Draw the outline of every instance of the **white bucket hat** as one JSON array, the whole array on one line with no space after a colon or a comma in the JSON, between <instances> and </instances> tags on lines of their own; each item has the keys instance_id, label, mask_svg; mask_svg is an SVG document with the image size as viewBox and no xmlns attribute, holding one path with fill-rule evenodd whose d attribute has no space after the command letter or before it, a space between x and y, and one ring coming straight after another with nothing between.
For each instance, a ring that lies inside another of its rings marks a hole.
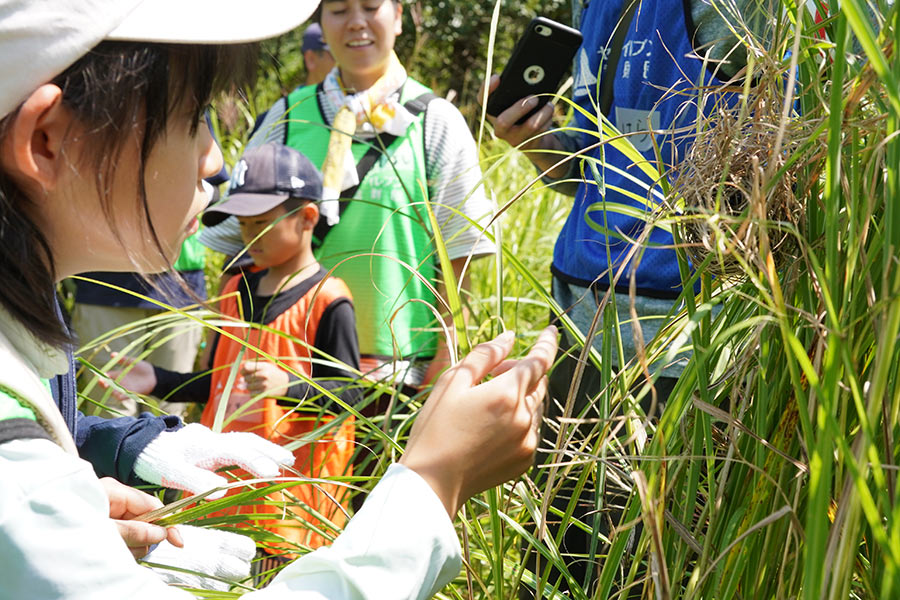
<instances>
[{"instance_id":1,"label":"white bucket hat","mask_svg":"<svg viewBox=\"0 0 900 600\"><path fill-rule=\"evenodd\" d=\"M311 17L320 0L156 0L0 0L0 118L12 111L33 91L67 68L102 40L111 40L201 44L220 44L250 42L280 35L300 25Z\"/></svg>"}]
</instances>

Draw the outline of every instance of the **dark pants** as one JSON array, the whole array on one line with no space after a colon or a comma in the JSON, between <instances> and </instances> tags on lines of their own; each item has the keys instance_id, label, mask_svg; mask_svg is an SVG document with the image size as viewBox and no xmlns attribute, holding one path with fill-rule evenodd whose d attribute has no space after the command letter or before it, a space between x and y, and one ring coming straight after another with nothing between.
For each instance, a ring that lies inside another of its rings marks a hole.
<instances>
[{"instance_id":1,"label":"dark pants","mask_svg":"<svg viewBox=\"0 0 900 600\"><path fill-rule=\"evenodd\" d=\"M594 488L595 477L586 477L584 487L577 484L584 469L597 470L596 457L584 456L593 452L599 432L608 423L611 430L622 424L614 422L621 414L612 416L600 414L598 398L604 390L600 372L589 362L585 367L570 417L580 419L579 423L568 424L564 440L572 440L561 448L559 455L554 452L562 423L560 422L575 374L581 348L561 329L559 360L550 377L548 405L541 431L542 440L532 477L537 487L547 494L553 494L551 505L564 514L568 509L572 498L576 498L572 516L603 537L594 536L567 521L559 549L572 578L591 596L610 546L601 541L622 525L624 510L631 494L631 489L617 484L609 475L601 491ZM567 591L570 587L559 571L552 567L546 575L548 560L526 545L522 552L527 553L526 566L543 583L542 590L555 587L559 581L558 591ZM640 403L643 409L652 419L658 415L678 379L661 377L654 382L657 404L653 415L649 415L652 405L652 395L648 394ZM547 490L549 468L540 468L544 463L568 463L581 462L561 481L561 473L566 467L560 467L551 490ZM560 531L561 518L548 512L546 519L546 532L555 540ZM617 535L629 535L626 557L632 555L641 530L639 525ZM631 479L623 465L607 463L607 473L618 473L625 483L630 484ZM520 600L530 600L535 597L535 590L530 586L522 584L519 591ZM616 581L623 581L631 565L631 560L623 560ZM620 426L616 436L623 444L629 436L627 427ZM641 586L635 586L624 598L641 598ZM631 387L635 393L646 384L642 379ZM594 441L579 450L580 442L586 438Z\"/></svg>"},{"instance_id":2,"label":"dark pants","mask_svg":"<svg viewBox=\"0 0 900 600\"><path fill-rule=\"evenodd\" d=\"M251 574L254 587L261 589L267 586L276 574L278 569L291 561L292 559L281 555L271 554L266 551L261 549L257 549L256 557L251 564Z\"/></svg>"}]
</instances>

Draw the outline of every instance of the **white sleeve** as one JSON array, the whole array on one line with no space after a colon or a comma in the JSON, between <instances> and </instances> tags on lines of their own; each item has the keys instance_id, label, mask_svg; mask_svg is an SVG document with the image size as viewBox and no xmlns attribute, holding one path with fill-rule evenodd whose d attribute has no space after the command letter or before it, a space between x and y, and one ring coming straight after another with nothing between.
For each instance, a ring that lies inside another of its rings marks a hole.
<instances>
[{"instance_id":1,"label":"white sleeve","mask_svg":"<svg viewBox=\"0 0 900 600\"><path fill-rule=\"evenodd\" d=\"M239 224L235 216L229 216L219 224L209 227L203 227L200 231L198 239L201 244L230 258L237 256L244 248L244 244L241 236Z\"/></svg>"},{"instance_id":2,"label":"white sleeve","mask_svg":"<svg viewBox=\"0 0 900 600\"><path fill-rule=\"evenodd\" d=\"M92 600L98 598L126 598L130 600L192 599L193 595L163 583L152 571L136 564L108 515L108 500L89 463L66 453L48 439L14 440L0 445L0 600ZM414 472L395 464L373 491L364 506L331 547L322 548L289 564L267 589L245 595L248 600L408 600L429 598L460 572L460 548L453 525L432 489Z\"/></svg>"},{"instance_id":3,"label":"white sleeve","mask_svg":"<svg viewBox=\"0 0 900 600\"><path fill-rule=\"evenodd\" d=\"M482 229L487 226L494 212L494 206L485 193L476 144L461 113L449 101L439 98L431 101L428 105L425 118L425 150L427 159L430 199L435 205L435 214L451 260L471 254L475 256L495 253L495 245L482 234Z\"/></svg>"},{"instance_id":4,"label":"white sleeve","mask_svg":"<svg viewBox=\"0 0 900 600\"><path fill-rule=\"evenodd\" d=\"M243 597L256 600L296 599L303 600L424 600L431 597L459 573L461 562L458 538L444 507L426 482L413 471L396 464L391 466L365 502L364 506L330 547L324 547L298 559L283 569L267 588Z\"/></svg>"},{"instance_id":5,"label":"white sleeve","mask_svg":"<svg viewBox=\"0 0 900 600\"><path fill-rule=\"evenodd\" d=\"M134 600L192 599L191 594L166 585L152 572L136 563L108 516L109 509L107 497L90 464L64 451L54 443L44 439L12 440L0 445L0 600L42 599L87 600L101 598L126 598Z\"/></svg>"}]
</instances>

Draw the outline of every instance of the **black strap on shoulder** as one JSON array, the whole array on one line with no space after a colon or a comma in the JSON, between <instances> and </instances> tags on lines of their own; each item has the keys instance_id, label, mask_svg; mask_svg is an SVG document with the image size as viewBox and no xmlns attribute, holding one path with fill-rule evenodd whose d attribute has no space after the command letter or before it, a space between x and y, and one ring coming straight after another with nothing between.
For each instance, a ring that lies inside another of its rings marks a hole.
<instances>
[{"instance_id":1,"label":"black strap on shoulder","mask_svg":"<svg viewBox=\"0 0 900 600\"><path fill-rule=\"evenodd\" d=\"M325 96L324 87L324 82L321 82L316 85L315 92L317 107L322 118L324 120L325 111L324 110L324 100Z\"/></svg>"},{"instance_id":2,"label":"black strap on shoulder","mask_svg":"<svg viewBox=\"0 0 900 600\"><path fill-rule=\"evenodd\" d=\"M352 199L358 190L361 183L377 161L381 154L387 150L396 140L397 136L389 134L378 134L372 141L368 149L361 158L356 165L358 184L341 192L341 198L345 200L339 201L339 215L343 215L348 203L345 199ZM438 97L430 92L425 92L419 96L404 103L404 107L415 117L425 112L429 103ZM332 226L328 225L325 219L320 218L313 232L313 248L321 246Z\"/></svg>"},{"instance_id":3,"label":"black strap on shoulder","mask_svg":"<svg viewBox=\"0 0 900 600\"><path fill-rule=\"evenodd\" d=\"M12 418L10 419L0 420L0 444L13 440L24 439L43 439L52 440L51 436L40 424L33 420L26 418Z\"/></svg>"},{"instance_id":4,"label":"black strap on shoulder","mask_svg":"<svg viewBox=\"0 0 900 600\"><path fill-rule=\"evenodd\" d=\"M414 117L426 111L428 104L433 100L438 99L437 95L431 92L425 92L419 96L406 102L404 106Z\"/></svg>"},{"instance_id":5,"label":"black strap on shoulder","mask_svg":"<svg viewBox=\"0 0 900 600\"><path fill-rule=\"evenodd\" d=\"M609 118L609 113L613 100L613 90L617 67L621 54L625 38L640 0L623 0L622 9L609 49L606 60L607 64L600 88L600 111Z\"/></svg>"},{"instance_id":6,"label":"black strap on shoulder","mask_svg":"<svg viewBox=\"0 0 900 600\"><path fill-rule=\"evenodd\" d=\"M314 94L319 112L320 115L324 115L323 103L324 89L323 83L320 83L316 85ZM282 142L283 145L287 145L291 130L293 126L294 120L288 117L284 128L284 132ZM289 112L292 107L289 103L290 93L281 97L285 103L285 112ZM257 122L260 123L266 113L262 113L264 114L258 118ZM259 125L254 125L254 131L258 126Z\"/></svg>"}]
</instances>

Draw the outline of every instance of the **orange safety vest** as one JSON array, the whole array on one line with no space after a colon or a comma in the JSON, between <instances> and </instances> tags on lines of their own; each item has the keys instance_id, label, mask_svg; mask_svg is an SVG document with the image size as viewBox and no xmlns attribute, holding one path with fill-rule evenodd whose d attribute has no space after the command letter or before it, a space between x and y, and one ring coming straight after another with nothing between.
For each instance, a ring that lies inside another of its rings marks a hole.
<instances>
[{"instance_id":1,"label":"orange safety vest","mask_svg":"<svg viewBox=\"0 0 900 600\"><path fill-rule=\"evenodd\" d=\"M312 288L290 308L266 324L269 329L286 333L289 337L263 329L257 324L221 327L246 342L246 346L220 334L214 356L209 399L201 417L201 424L212 426L234 363L255 359L264 360L253 348L258 348L307 376L311 375L310 349L290 338L296 338L313 346L318 325L326 307L341 297L351 298L350 291L341 279L329 277ZM255 503L218 512L211 516L267 513L279 516L274 519L251 518L249 523L282 536L287 542L274 542L270 545L289 551L296 550L296 545L313 549L330 542L317 529L336 534L333 527L342 528L347 518L338 503L346 510L349 504L345 487L328 483L303 483L280 492L273 492ZM333 417L320 415L278 404L276 398L264 398L253 402L242 376L237 373L228 400L223 430L253 432L275 443L286 444L310 433L331 421ZM296 459L293 468L308 477L319 478L351 476L354 433L354 423L351 415L336 429L294 450ZM239 289L244 277L238 274L226 283L220 308L224 315L242 320L252 307L241 307ZM335 526L326 525L312 513L318 514ZM239 493L243 488L237 488L230 493ZM285 516L286 511L296 516Z\"/></svg>"}]
</instances>

